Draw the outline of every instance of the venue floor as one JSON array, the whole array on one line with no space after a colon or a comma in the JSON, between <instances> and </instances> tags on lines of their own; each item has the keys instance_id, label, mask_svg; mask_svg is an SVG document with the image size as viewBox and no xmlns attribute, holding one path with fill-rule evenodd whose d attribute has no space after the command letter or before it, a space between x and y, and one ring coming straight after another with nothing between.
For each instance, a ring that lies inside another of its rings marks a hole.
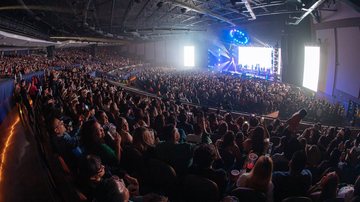
<instances>
[{"instance_id":1,"label":"venue floor","mask_svg":"<svg viewBox=\"0 0 360 202\"><path fill-rule=\"evenodd\" d=\"M14 107L0 126L0 186L0 202L5 202L9 201L14 202L20 202L25 201L29 202L50 201L57 201L53 191L50 185L51 184L48 176L46 167L42 160L34 134L30 125L24 120L20 119L17 107Z\"/></svg>"}]
</instances>

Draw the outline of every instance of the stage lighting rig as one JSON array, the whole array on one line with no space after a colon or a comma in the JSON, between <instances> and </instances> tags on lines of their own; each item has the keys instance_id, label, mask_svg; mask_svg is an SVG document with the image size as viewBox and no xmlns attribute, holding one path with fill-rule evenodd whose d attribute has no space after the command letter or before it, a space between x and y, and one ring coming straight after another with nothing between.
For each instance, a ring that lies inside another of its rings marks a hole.
<instances>
[{"instance_id":1,"label":"stage lighting rig","mask_svg":"<svg viewBox=\"0 0 360 202\"><path fill-rule=\"evenodd\" d=\"M230 36L232 40L233 43L237 45L244 45L248 44L249 40L249 37L245 33L241 31L236 29L232 29L231 31L230 29Z\"/></svg>"}]
</instances>

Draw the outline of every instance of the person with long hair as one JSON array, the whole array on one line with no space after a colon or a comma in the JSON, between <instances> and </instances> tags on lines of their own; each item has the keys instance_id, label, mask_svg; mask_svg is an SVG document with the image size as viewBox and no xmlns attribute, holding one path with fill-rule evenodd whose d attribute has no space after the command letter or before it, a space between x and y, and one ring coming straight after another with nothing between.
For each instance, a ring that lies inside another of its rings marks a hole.
<instances>
[{"instance_id":1,"label":"person with long hair","mask_svg":"<svg viewBox=\"0 0 360 202\"><path fill-rule=\"evenodd\" d=\"M267 197L267 201L273 201L273 189L274 187L271 180L272 176L273 167L273 163L271 158L267 156L260 156L256 163L254 167L249 173L245 173L240 176L237 182L237 186L240 187L253 188L251 189L265 193Z\"/></svg>"},{"instance_id":2,"label":"person with long hair","mask_svg":"<svg viewBox=\"0 0 360 202\"><path fill-rule=\"evenodd\" d=\"M339 182L339 178L335 172L331 172L324 176L323 178L320 183L321 183L322 190L320 196L320 201L326 201L331 199L335 199L337 196L338 186Z\"/></svg>"},{"instance_id":3,"label":"person with long hair","mask_svg":"<svg viewBox=\"0 0 360 202\"><path fill-rule=\"evenodd\" d=\"M261 155L265 154L266 149L268 146L268 141L267 143L265 139L266 137L266 133L265 129L261 126L257 126L252 132L247 140L245 140L243 144L244 146L244 150L248 152L253 151L251 152L258 154L256 155Z\"/></svg>"},{"instance_id":4,"label":"person with long hair","mask_svg":"<svg viewBox=\"0 0 360 202\"><path fill-rule=\"evenodd\" d=\"M147 159L155 157L154 156L155 140L153 132L148 129L144 127L139 127L134 130L133 135L133 141L132 145L129 145L125 147L123 153L121 161L121 165L130 173L136 175L138 175L142 170Z\"/></svg>"},{"instance_id":5,"label":"person with long hair","mask_svg":"<svg viewBox=\"0 0 360 202\"><path fill-rule=\"evenodd\" d=\"M236 164L237 166L240 164L242 157L240 150L235 141L235 136L233 132L234 131L228 131L222 138L222 139L217 141L216 144L219 149L219 151L220 155L224 162L225 169L227 170L233 168L235 161L233 160L236 160Z\"/></svg>"},{"instance_id":6,"label":"person with long hair","mask_svg":"<svg viewBox=\"0 0 360 202\"><path fill-rule=\"evenodd\" d=\"M116 165L119 163L121 156L121 135L115 135L114 138L115 148L112 148L106 144L104 140L105 134L104 130L99 123L95 120L89 120L83 124L80 133L80 140L86 154L91 154L99 156L104 164L109 165Z\"/></svg>"}]
</instances>

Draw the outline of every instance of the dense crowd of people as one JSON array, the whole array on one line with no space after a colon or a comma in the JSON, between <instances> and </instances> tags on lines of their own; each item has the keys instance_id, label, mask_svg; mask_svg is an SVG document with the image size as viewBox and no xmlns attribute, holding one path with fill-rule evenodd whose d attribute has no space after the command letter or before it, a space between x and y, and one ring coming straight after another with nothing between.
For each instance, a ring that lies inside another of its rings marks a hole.
<instances>
[{"instance_id":1,"label":"dense crowd of people","mask_svg":"<svg viewBox=\"0 0 360 202\"><path fill-rule=\"evenodd\" d=\"M299 122L309 117L317 121L323 121L322 117L341 116L343 108L338 105L332 105L308 95L301 89L285 84L259 80L252 80L206 72L178 72L173 69L155 68L125 69L121 74L134 70L136 74L138 87L159 96L155 98L132 93L101 78L93 79L88 73L93 70L107 71L115 67L130 65L133 61L122 58L115 60L105 55L95 59L87 52L78 53L74 50L57 51L56 59L57 65L70 68L59 71L46 71L44 81L34 77L29 85L23 79L15 88L17 100L26 106L30 119L34 117L30 99L37 103L47 127L53 151L63 159L74 177L73 183L77 190L89 201L246 201L281 201L290 197L307 197L313 201L360 201L360 134L352 134L348 128L324 127L319 123L304 130L299 129ZM276 119L270 121L254 116L244 117L218 111L209 111L209 105L226 109L254 112L262 114L278 110L287 118L286 123ZM178 101L195 103L206 107L194 107ZM85 68L74 67L79 64Z\"/></svg>"},{"instance_id":2,"label":"dense crowd of people","mask_svg":"<svg viewBox=\"0 0 360 202\"><path fill-rule=\"evenodd\" d=\"M48 129L54 151L62 157L76 177L74 183L80 192L84 194L88 201L239 201L251 195L243 193L251 192L254 201L281 201L289 197L308 197L315 201L327 201L341 198L345 201L359 201L360 171L360 134L353 136L350 130L332 127L325 128L318 124L300 132L298 128L300 121L310 114L305 110L301 110L290 117L286 123L281 123L278 119L268 122L254 116L248 117L235 117L230 113L211 112L205 108L191 107L173 100L170 94L162 99L146 97L131 93L104 80L94 79L87 75L85 70L75 68L74 70L48 72L45 81L34 84L43 86L40 98L42 114L47 122Z\"/></svg>"},{"instance_id":3,"label":"dense crowd of people","mask_svg":"<svg viewBox=\"0 0 360 202\"><path fill-rule=\"evenodd\" d=\"M13 78L14 76L18 78L22 75L27 74L41 70L47 69L50 67L60 67L64 68L81 67L89 71L93 71L97 70L107 72L119 68L140 63L138 59L133 59L120 55L120 52L106 47L98 47L92 52L91 48L76 48L58 49L54 51L54 57L50 57L46 54L41 52L34 52L33 54L25 55L2 55L0 59L0 76L4 78Z\"/></svg>"},{"instance_id":4,"label":"dense crowd of people","mask_svg":"<svg viewBox=\"0 0 360 202\"><path fill-rule=\"evenodd\" d=\"M138 82L139 87L149 92L162 96L211 107L252 113L263 114L267 114L276 111L280 111L280 117L284 118L289 116L300 108L306 108L308 112L306 120L331 124L338 124L343 122L345 115L344 107L338 103L332 104L322 99L318 99L311 93L302 88L292 86L288 84L258 79L240 78L236 76L206 71L178 71L174 69L154 68L147 68L137 74Z\"/></svg>"}]
</instances>

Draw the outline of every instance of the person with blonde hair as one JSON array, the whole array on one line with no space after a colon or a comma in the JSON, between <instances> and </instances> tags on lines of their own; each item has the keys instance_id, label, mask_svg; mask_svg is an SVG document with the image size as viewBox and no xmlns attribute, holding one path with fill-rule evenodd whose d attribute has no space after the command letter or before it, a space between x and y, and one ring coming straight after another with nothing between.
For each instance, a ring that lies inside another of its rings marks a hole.
<instances>
[{"instance_id":1,"label":"person with blonde hair","mask_svg":"<svg viewBox=\"0 0 360 202\"><path fill-rule=\"evenodd\" d=\"M249 173L245 173L240 176L237 182L237 186L240 187L244 187L254 189L254 190L262 192L266 194L267 200L268 202L273 201L273 189L274 187L271 180L273 168L273 162L271 158L267 156L260 156L256 163L254 167Z\"/></svg>"},{"instance_id":2,"label":"person with blonde hair","mask_svg":"<svg viewBox=\"0 0 360 202\"><path fill-rule=\"evenodd\" d=\"M143 127L139 127L134 130L133 135L133 143L130 145L128 145L124 148L122 162L121 160L121 164L125 169L125 170L131 173L132 174L139 174L144 166L144 163L148 160L146 159L153 158L154 156L155 140L153 132L148 129L148 128Z\"/></svg>"}]
</instances>

